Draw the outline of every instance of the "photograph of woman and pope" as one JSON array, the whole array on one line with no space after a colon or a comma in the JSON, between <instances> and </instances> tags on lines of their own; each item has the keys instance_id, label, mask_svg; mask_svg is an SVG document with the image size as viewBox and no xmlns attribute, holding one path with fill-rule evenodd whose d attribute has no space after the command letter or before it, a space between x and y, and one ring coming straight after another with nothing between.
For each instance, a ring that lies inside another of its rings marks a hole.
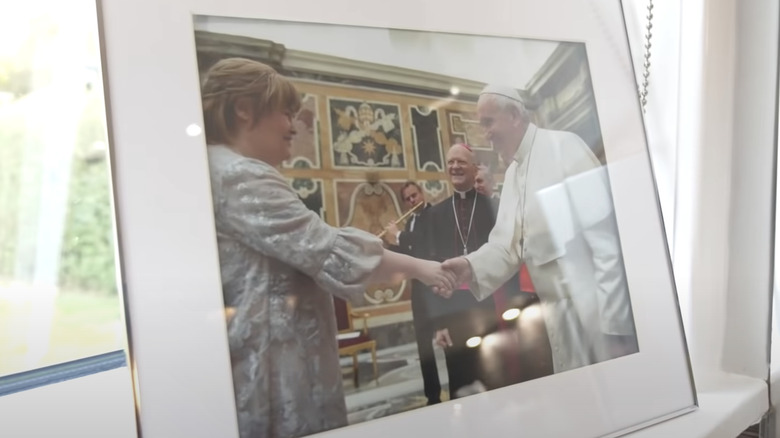
<instances>
[{"instance_id":1,"label":"photograph of woman and pope","mask_svg":"<svg viewBox=\"0 0 780 438\"><path fill-rule=\"evenodd\" d=\"M550 266L551 252L534 233L542 221L542 209L532 197L522 200L527 190L540 190L560 179L600 165L594 156L584 153L576 135L536 128L515 105L505 105L502 87L486 87L477 104L482 126L505 161L510 162L497 216L498 220L488 242L476 252L440 263L385 250L381 238L355 228L330 226L305 206L277 169L289 156L294 132L292 118L300 108L300 94L290 81L265 64L240 58L221 59L208 70L201 91L224 300L230 310L227 324L239 428L241 437L299 437L348 425L338 353L332 295L346 297L363 294L368 284L416 279L444 298L467 282L477 299L484 299L516 272L524 259L538 291L552 343L563 348L556 373L638 351L617 234L611 214L588 210L577 218L590 224L583 240L599 242L590 246L590 262ZM549 160L560 160L559 172L544 172L538 176L520 156L523 152L537 164ZM578 283L590 285L590 299L578 299ZM572 307L576 307L578 324L566 323ZM564 294L559 279L562 275L571 280ZM585 251L583 244L568 250Z\"/></svg>"}]
</instances>

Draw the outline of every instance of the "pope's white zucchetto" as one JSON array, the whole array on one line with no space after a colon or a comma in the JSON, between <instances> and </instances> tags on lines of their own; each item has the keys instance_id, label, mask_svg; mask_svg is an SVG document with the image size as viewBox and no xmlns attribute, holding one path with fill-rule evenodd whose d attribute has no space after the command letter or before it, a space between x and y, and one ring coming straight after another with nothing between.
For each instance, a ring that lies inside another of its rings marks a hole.
<instances>
[{"instance_id":1,"label":"pope's white zucchetto","mask_svg":"<svg viewBox=\"0 0 780 438\"><path fill-rule=\"evenodd\" d=\"M518 102L523 103L523 101L518 91L512 87L500 85L488 85L480 92L480 96L488 94L504 96L505 97Z\"/></svg>"}]
</instances>

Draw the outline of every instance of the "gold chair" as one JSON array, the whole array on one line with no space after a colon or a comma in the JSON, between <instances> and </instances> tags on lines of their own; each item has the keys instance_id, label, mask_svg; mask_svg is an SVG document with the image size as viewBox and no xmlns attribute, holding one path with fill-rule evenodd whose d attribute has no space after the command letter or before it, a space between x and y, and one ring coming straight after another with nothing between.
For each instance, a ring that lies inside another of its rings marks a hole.
<instances>
[{"instance_id":1,"label":"gold chair","mask_svg":"<svg viewBox=\"0 0 780 438\"><path fill-rule=\"evenodd\" d=\"M378 380L376 352L376 341L371 338L368 332L367 320L370 315L367 313L359 313L353 312L350 303L340 298L334 296L334 306L338 332L338 347L340 356L351 356L353 364L352 368L355 387L359 387L358 370L358 361L357 356L360 351L370 351L372 360L373 368L374 380ZM353 321L354 318L362 318L363 322L363 326L362 330L356 330Z\"/></svg>"}]
</instances>

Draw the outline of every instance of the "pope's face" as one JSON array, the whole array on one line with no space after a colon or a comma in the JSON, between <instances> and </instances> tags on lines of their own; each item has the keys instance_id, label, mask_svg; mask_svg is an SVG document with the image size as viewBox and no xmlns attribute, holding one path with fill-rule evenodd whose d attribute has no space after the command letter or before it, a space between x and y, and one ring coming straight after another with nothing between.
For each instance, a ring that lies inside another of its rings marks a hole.
<instances>
[{"instance_id":1,"label":"pope's face","mask_svg":"<svg viewBox=\"0 0 780 438\"><path fill-rule=\"evenodd\" d=\"M522 139L518 134L519 117L514 114L508 109L503 109L491 98L483 96L478 100L477 111L481 127L483 128L486 139L492 143L493 147L504 159L511 158Z\"/></svg>"}]
</instances>

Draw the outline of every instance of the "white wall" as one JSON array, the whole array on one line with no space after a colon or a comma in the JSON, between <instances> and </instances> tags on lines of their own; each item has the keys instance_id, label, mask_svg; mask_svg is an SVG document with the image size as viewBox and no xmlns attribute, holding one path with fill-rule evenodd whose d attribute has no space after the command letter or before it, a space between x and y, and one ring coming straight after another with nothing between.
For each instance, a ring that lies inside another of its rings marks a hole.
<instances>
[{"instance_id":1,"label":"white wall","mask_svg":"<svg viewBox=\"0 0 780 438\"><path fill-rule=\"evenodd\" d=\"M734 127L730 160L732 180L730 201L728 289L725 340L722 364L725 370L765 380L768 375L768 353L772 291L772 259L774 252L773 234L776 196L774 190L776 161L778 52L778 23L780 19L780 7L777 1L741 1L735 19L737 29L735 66Z\"/></svg>"},{"instance_id":2,"label":"white wall","mask_svg":"<svg viewBox=\"0 0 780 438\"><path fill-rule=\"evenodd\" d=\"M676 204L675 200L678 166L677 152L678 122L680 94L679 82L680 48L680 20L681 6L679 0L654 0L651 35L649 80L645 119L647 137L668 239L672 253L674 249ZM648 20L648 1L623 1L627 24L627 29L632 52L637 83L641 83L643 79L645 55L645 49Z\"/></svg>"},{"instance_id":3,"label":"white wall","mask_svg":"<svg viewBox=\"0 0 780 438\"><path fill-rule=\"evenodd\" d=\"M765 380L768 372L768 344L773 218L773 189L777 84L778 4L770 0L739 0L712 2L701 0L686 0L682 5L679 129L676 195L674 265L694 370L700 382L725 371Z\"/></svg>"},{"instance_id":4,"label":"white wall","mask_svg":"<svg viewBox=\"0 0 780 438\"><path fill-rule=\"evenodd\" d=\"M482 82L509 85L523 89L557 46L555 42L451 34L427 33L413 31L380 29L364 27L349 27L320 24L255 20L199 16L195 22L195 29L269 40L285 45L287 49L300 50L380 64L386 64L391 58L395 66Z\"/></svg>"}]
</instances>

